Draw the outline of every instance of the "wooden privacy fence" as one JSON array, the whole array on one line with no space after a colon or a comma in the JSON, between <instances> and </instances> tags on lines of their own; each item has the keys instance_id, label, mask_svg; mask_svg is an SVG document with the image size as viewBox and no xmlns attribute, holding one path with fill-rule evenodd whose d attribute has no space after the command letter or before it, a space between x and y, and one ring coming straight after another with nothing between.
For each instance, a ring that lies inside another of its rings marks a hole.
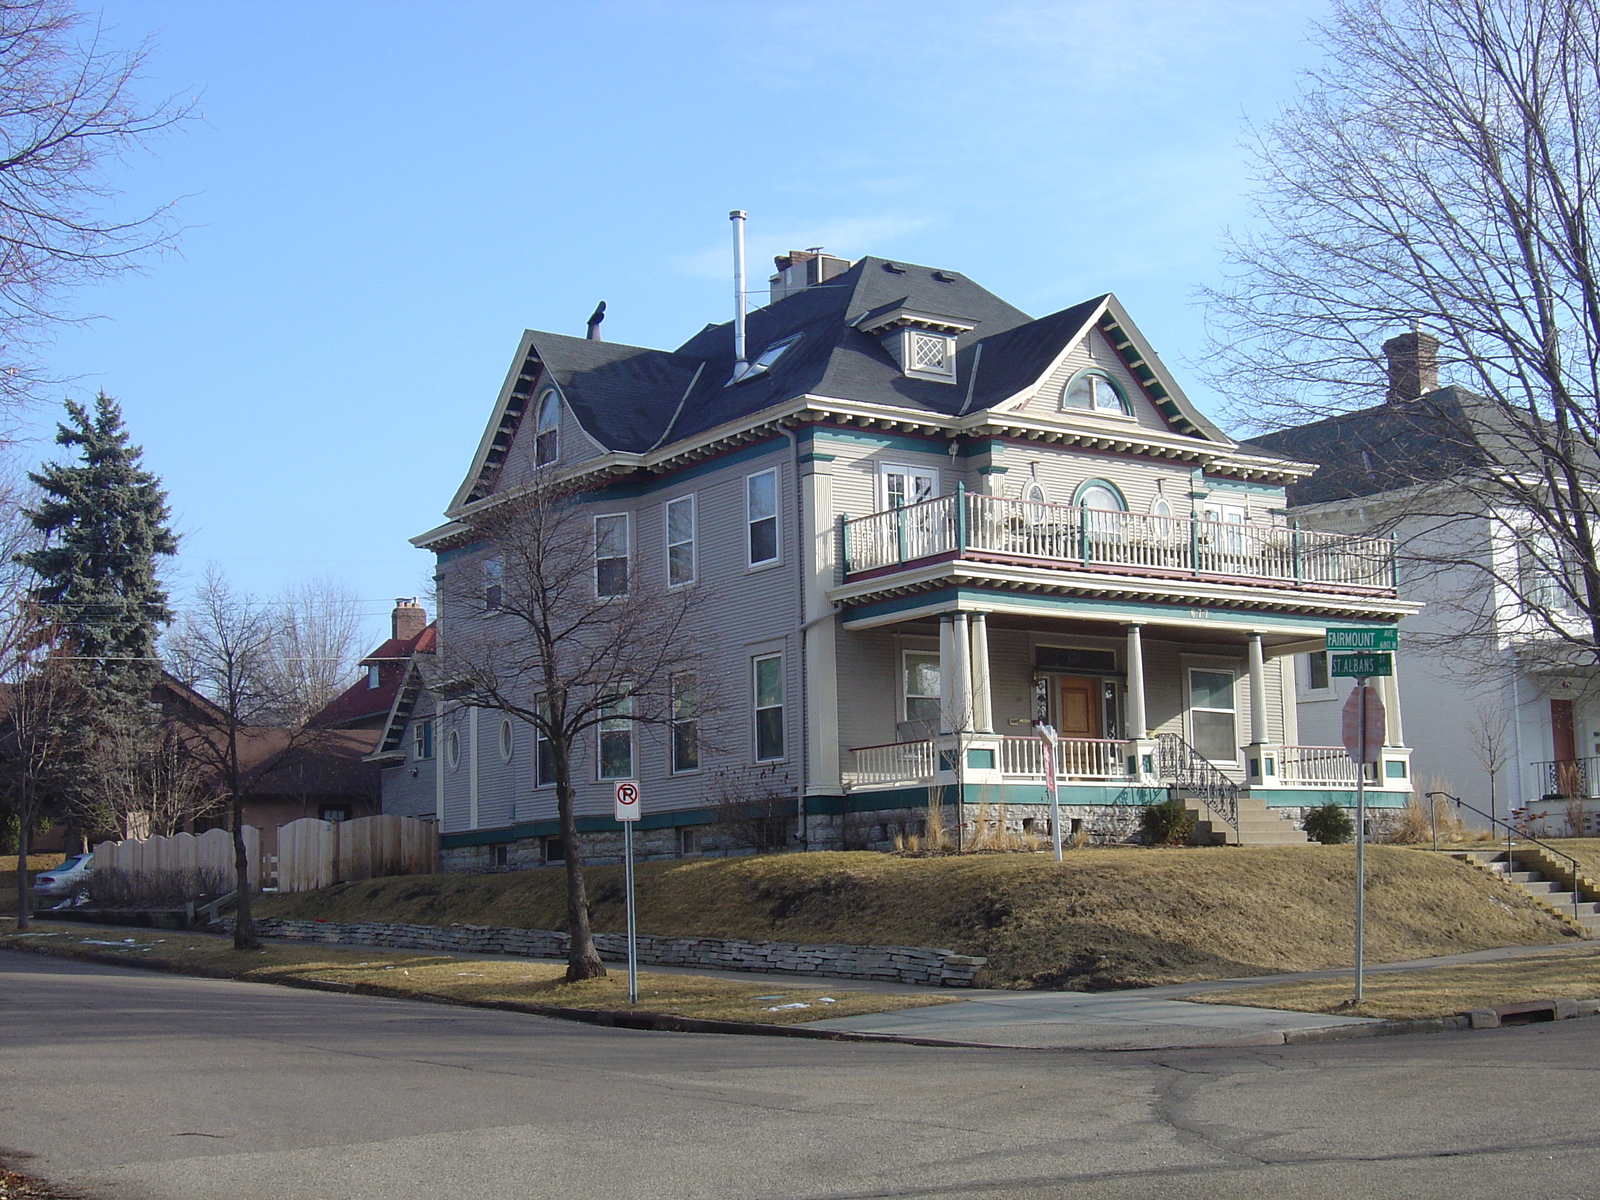
<instances>
[{"instance_id":1,"label":"wooden privacy fence","mask_svg":"<svg viewBox=\"0 0 1600 1200\"><path fill-rule=\"evenodd\" d=\"M225 829L213 829L198 835L181 832L174 835L116 842L106 841L93 846L93 868L95 872L120 871L133 878L154 876L162 874L192 878L202 874L216 874L231 885L234 878L235 864L232 834ZM251 888L259 888L261 881L260 830L246 825L244 832Z\"/></svg>"},{"instance_id":2,"label":"wooden privacy fence","mask_svg":"<svg viewBox=\"0 0 1600 1200\"><path fill-rule=\"evenodd\" d=\"M438 845L436 827L431 823L389 813L338 822L307 818L283 825L278 832L278 891L287 892L311 890L338 883L386 876L435 873L437 867Z\"/></svg>"}]
</instances>

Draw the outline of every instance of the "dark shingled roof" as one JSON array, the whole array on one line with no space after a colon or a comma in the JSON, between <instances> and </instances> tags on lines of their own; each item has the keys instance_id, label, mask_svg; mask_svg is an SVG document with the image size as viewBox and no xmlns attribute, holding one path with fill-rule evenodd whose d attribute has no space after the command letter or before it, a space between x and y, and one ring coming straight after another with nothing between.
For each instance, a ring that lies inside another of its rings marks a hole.
<instances>
[{"instance_id":1,"label":"dark shingled roof","mask_svg":"<svg viewBox=\"0 0 1600 1200\"><path fill-rule=\"evenodd\" d=\"M1317 473L1288 487L1290 505L1311 504L1364 497L1418 484L1439 482L1486 468L1488 458L1478 439L1493 435L1500 425L1490 404L1456 387L1444 387L1406 404L1384 404L1254 438L1251 445L1301 461L1321 464Z\"/></svg>"},{"instance_id":2,"label":"dark shingled roof","mask_svg":"<svg viewBox=\"0 0 1600 1200\"><path fill-rule=\"evenodd\" d=\"M982 410L1010 397L1037 378L1063 348L1082 333L1104 296L1035 320L958 273L899 263L890 271L882 258L867 257L825 283L806 287L747 316L746 360L754 362L768 346L799 336L767 371L730 386L734 363L731 322L707 326L672 353L537 332L530 335L535 350L563 392L581 426L602 445L616 451L641 452L715 428L809 394L949 415ZM906 377L879 339L854 327L863 315L900 308L957 318L975 327L957 338L957 384Z\"/></svg>"}]
</instances>

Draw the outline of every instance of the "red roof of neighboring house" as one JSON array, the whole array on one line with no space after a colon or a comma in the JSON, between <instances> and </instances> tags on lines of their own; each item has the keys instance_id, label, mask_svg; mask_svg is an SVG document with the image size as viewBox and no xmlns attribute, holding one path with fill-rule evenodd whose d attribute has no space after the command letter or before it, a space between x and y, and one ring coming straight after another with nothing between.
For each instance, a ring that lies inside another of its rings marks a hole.
<instances>
[{"instance_id":1,"label":"red roof of neighboring house","mask_svg":"<svg viewBox=\"0 0 1600 1200\"><path fill-rule=\"evenodd\" d=\"M307 723L313 726L324 728L349 727L364 721L382 722L388 716L412 655L419 653L434 653L436 644L436 623L430 623L412 638L390 638L361 660L363 675L359 680L333 699ZM375 666L378 670L378 686L371 687L366 669Z\"/></svg>"}]
</instances>

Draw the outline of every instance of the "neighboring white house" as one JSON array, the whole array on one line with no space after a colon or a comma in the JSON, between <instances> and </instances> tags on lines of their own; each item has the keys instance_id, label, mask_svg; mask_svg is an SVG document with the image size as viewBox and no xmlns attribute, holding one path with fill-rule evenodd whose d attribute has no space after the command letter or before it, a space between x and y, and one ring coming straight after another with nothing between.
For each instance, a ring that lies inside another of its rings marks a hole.
<instances>
[{"instance_id":1,"label":"neighboring white house","mask_svg":"<svg viewBox=\"0 0 1600 1200\"><path fill-rule=\"evenodd\" d=\"M579 828L591 853L610 854L612 781L633 776L643 785L647 853L695 853L709 845L718 772L755 772L787 798L787 839L798 846L887 845L893 830L916 827L932 798L963 826L978 806L1003 806L1014 829L1047 830L1040 720L1064 737L1056 764L1064 819L1100 838L1127 832L1142 806L1177 792L1230 841L1300 839L1289 820L1308 804L1351 800L1356 776L1342 749L1299 745L1292 656L1319 645L1328 624L1389 626L1417 608L1397 597L1388 542L1290 528L1283 491L1314 468L1229 438L1194 406L1111 294L1034 320L958 273L870 257L852 263L805 251L781 258L770 303L748 315L748 366L736 370L732 324L709 325L672 352L528 331L444 525L414 540L438 556L441 655L461 622L495 620L492 605L452 612L451 599L491 587L497 548L476 540L469 518L534 468L594 482L596 587L707 587L713 669L736 698L703 750L620 719L582 748ZM528 728L429 694L416 674L402 688L383 741L385 808L438 817L446 862L459 866L514 865L557 857L554 793ZM1399 805L1410 788L1408 753L1396 726L1374 777L1373 803Z\"/></svg>"},{"instance_id":2,"label":"neighboring white house","mask_svg":"<svg viewBox=\"0 0 1600 1200\"><path fill-rule=\"evenodd\" d=\"M1362 534L1391 533L1397 539L1400 583L1406 597L1425 606L1400 622L1399 685L1405 733L1418 785L1450 791L1482 809L1490 808L1492 764L1496 815L1552 797L1596 797L1600 776L1600 682L1591 666L1579 666L1549 623L1575 621L1550 541L1532 532L1525 510L1484 499L1485 488L1454 486L1470 479L1490 479L1513 437L1490 403L1460 388L1437 386L1436 340L1411 332L1385 342L1391 384L1384 404L1259 437L1253 444L1320 465L1318 473L1289 487L1290 517L1306 528ZM1295 680L1302 740L1334 738L1351 680L1329 679L1325 653L1299 655ZM1481 443L1490 437L1501 439L1495 455L1487 455Z\"/></svg>"}]
</instances>

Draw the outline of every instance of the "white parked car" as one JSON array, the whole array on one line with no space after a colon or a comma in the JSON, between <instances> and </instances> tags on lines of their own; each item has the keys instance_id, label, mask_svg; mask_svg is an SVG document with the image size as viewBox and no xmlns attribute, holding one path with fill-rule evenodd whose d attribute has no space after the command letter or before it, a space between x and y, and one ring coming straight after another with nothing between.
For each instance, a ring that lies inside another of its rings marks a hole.
<instances>
[{"instance_id":1,"label":"white parked car","mask_svg":"<svg viewBox=\"0 0 1600 1200\"><path fill-rule=\"evenodd\" d=\"M70 855L58 866L39 873L34 879L32 890L37 897L72 897L86 890L92 867L92 854Z\"/></svg>"}]
</instances>

